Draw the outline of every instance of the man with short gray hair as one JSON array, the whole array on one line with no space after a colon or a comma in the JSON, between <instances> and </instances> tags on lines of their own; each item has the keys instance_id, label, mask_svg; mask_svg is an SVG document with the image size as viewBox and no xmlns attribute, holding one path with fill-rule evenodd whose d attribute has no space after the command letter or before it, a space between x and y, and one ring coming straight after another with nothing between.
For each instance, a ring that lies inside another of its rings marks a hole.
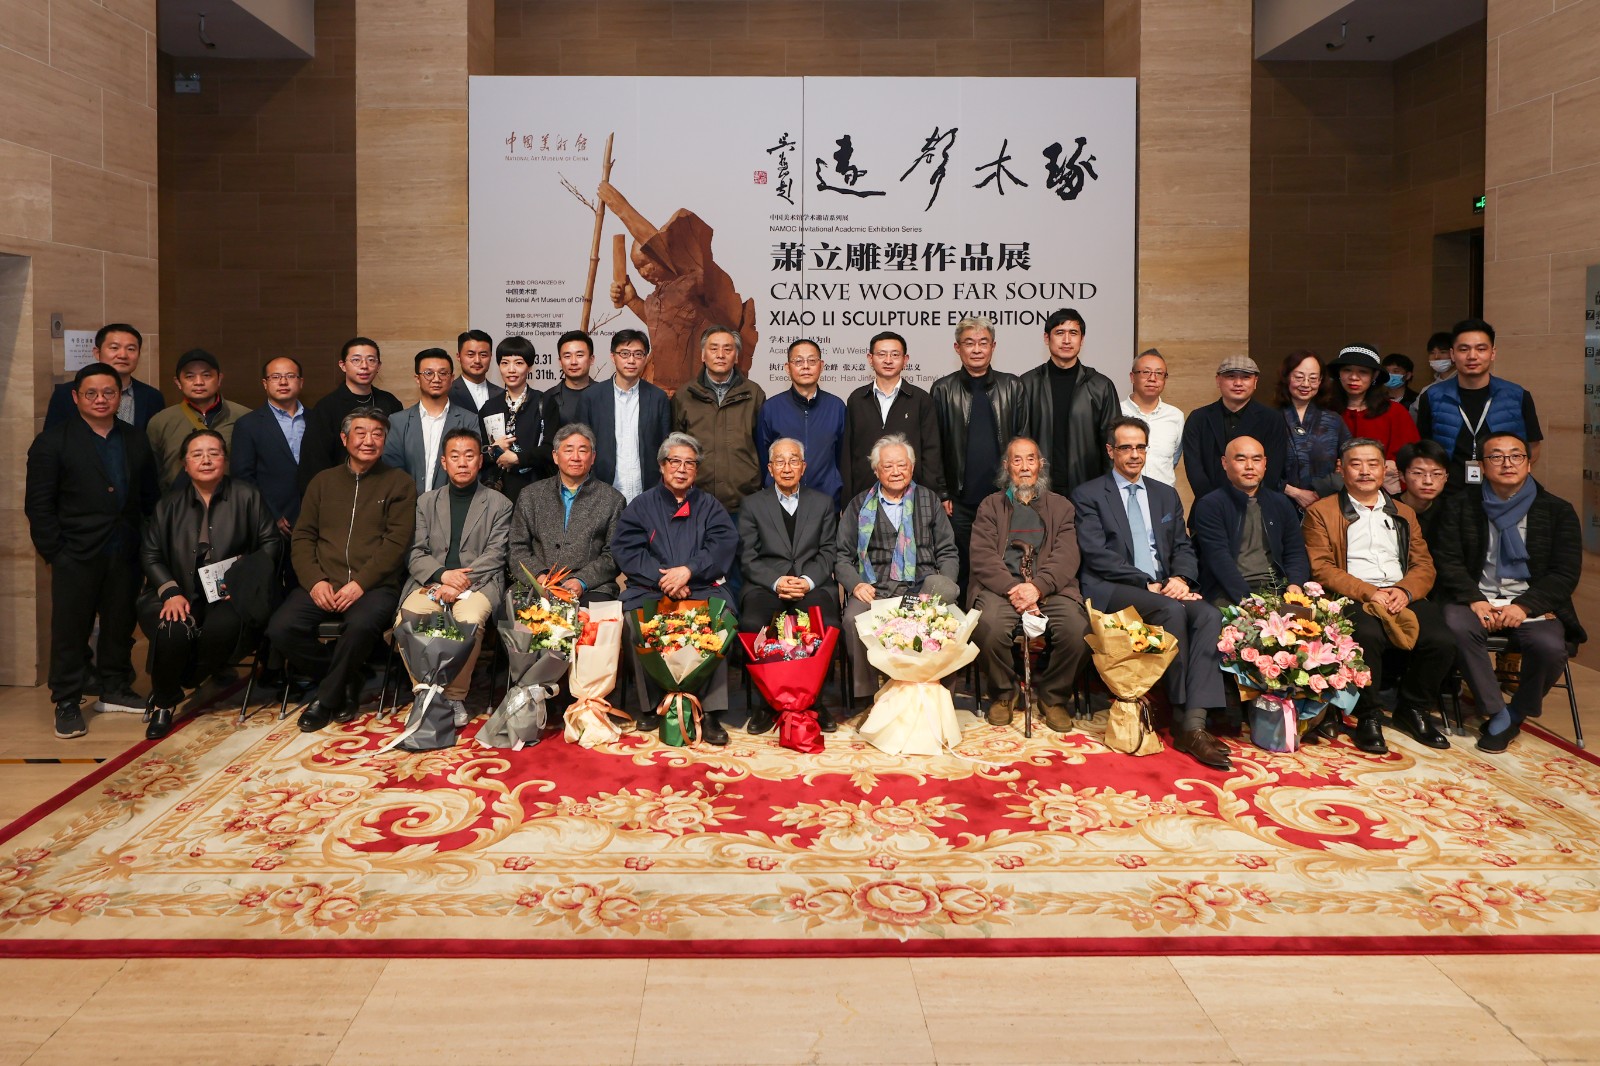
<instances>
[{"instance_id":1,"label":"man with short gray hair","mask_svg":"<svg viewBox=\"0 0 1600 1066\"><path fill-rule=\"evenodd\" d=\"M526 584L530 577L543 580L552 569L570 570L564 586L586 601L616 599L618 570L610 547L626 500L618 490L592 476L598 446L592 429L581 423L570 423L557 430L553 439L553 458L558 474L530 485L518 495L510 539L510 567L512 580Z\"/></svg>"},{"instance_id":2,"label":"man with short gray hair","mask_svg":"<svg viewBox=\"0 0 1600 1066\"><path fill-rule=\"evenodd\" d=\"M741 372L738 365L742 342L737 330L713 325L701 337L702 370L696 378L679 389L672 399L672 429L693 436L706 449L699 483L731 513L736 513L743 498L761 486L761 464L755 446L755 425L766 399L764 391Z\"/></svg>"}]
</instances>

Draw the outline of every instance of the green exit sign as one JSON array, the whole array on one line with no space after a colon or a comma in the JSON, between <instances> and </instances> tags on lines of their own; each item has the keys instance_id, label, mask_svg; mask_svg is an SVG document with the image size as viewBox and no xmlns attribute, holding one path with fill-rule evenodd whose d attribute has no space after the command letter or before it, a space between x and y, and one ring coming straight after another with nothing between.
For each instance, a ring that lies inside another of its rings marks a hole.
<instances>
[{"instance_id":1,"label":"green exit sign","mask_svg":"<svg viewBox=\"0 0 1600 1066\"><path fill-rule=\"evenodd\" d=\"M1485 212L1486 206L1486 195L1480 195L1473 200L1473 212L1476 214L1481 214Z\"/></svg>"}]
</instances>

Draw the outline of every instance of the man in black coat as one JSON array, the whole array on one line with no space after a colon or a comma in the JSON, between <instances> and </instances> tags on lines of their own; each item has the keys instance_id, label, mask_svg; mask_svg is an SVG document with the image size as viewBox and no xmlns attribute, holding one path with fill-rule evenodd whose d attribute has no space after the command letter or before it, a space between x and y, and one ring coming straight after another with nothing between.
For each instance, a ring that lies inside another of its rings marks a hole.
<instances>
[{"instance_id":1,"label":"man in black coat","mask_svg":"<svg viewBox=\"0 0 1600 1066\"><path fill-rule=\"evenodd\" d=\"M387 417L397 414L403 406L397 397L373 384L381 368L381 353L377 343L363 336L349 339L342 347L338 365L344 377L339 386L313 406L309 415L300 455L298 485L302 496L313 477L322 471L343 464L348 457L341 435L345 416L356 410L377 410Z\"/></svg>"},{"instance_id":2,"label":"man in black coat","mask_svg":"<svg viewBox=\"0 0 1600 1066\"><path fill-rule=\"evenodd\" d=\"M136 598L142 577L138 559L141 520L152 512L158 496L153 457L146 435L121 422L117 414L122 392L121 378L115 366L95 362L77 371L72 396L78 414L43 431L28 450L24 504L33 543L50 568L52 609L49 681L55 708L55 736L65 739L84 735L86 726L79 706L88 670L87 642L98 616L100 629L94 664L99 674L100 708L142 713L146 701L133 691L134 670L131 659Z\"/></svg>"},{"instance_id":3,"label":"man in black coat","mask_svg":"<svg viewBox=\"0 0 1600 1066\"><path fill-rule=\"evenodd\" d=\"M1191 531L1199 562L1200 591L1203 597L1219 607L1238 603L1253 593L1298 588L1310 580L1310 566L1302 535L1300 512L1286 494L1260 486L1267 466L1264 449L1256 439L1244 435L1231 441L1221 462L1228 482L1195 503L1191 515Z\"/></svg>"},{"instance_id":4,"label":"man in black coat","mask_svg":"<svg viewBox=\"0 0 1600 1066\"><path fill-rule=\"evenodd\" d=\"M902 434L916 455L916 482L932 490L947 507L950 496L945 483L944 464L934 403L927 392L902 378L907 361L906 341L899 334L887 331L875 335L869 343L869 360L875 379L852 392L847 401L842 451L843 499L849 500L878 484L868 456L877 441L891 434Z\"/></svg>"},{"instance_id":5,"label":"man in black coat","mask_svg":"<svg viewBox=\"0 0 1600 1066\"><path fill-rule=\"evenodd\" d=\"M1543 698L1565 670L1568 643L1582 643L1587 637L1574 609L1573 596L1581 575L1583 556L1581 527L1573 505L1549 492L1531 477L1528 442L1513 434L1494 434L1483 441L1483 486L1470 486L1442 501L1435 548L1436 597L1445 603L1444 616L1457 641L1458 664L1482 712L1488 715L1477 747L1488 752L1503 752L1519 732L1524 719L1539 716ZM1522 659L1517 690L1509 704L1505 704L1486 643L1490 634L1506 638Z\"/></svg>"},{"instance_id":6,"label":"man in black coat","mask_svg":"<svg viewBox=\"0 0 1600 1066\"><path fill-rule=\"evenodd\" d=\"M504 391L501 386L488 379L487 374L493 359L493 340L486 332L474 329L465 331L458 335L458 349L456 360L461 373L451 384L449 394L452 403L477 414L488 400Z\"/></svg>"},{"instance_id":7,"label":"man in black coat","mask_svg":"<svg viewBox=\"0 0 1600 1066\"><path fill-rule=\"evenodd\" d=\"M1061 308L1049 315L1043 333L1050 357L1044 364L1022 375L1024 423L1021 433L1037 441L1051 472L1053 491L1070 496L1078 485L1111 472L1104 445L1112 424L1120 415L1120 399L1111 380L1080 361L1087 326L1081 314L1073 308Z\"/></svg>"},{"instance_id":8,"label":"man in black coat","mask_svg":"<svg viewBox=\"0 0 1600 1066\"><path fill-rule=\"evenodd\" d=\"M1218 367L1217 380L1220 397L1217 402L1197 408L1189 414L1183 431L1182 450L1185 471L1196 500L1200 500L1227 482L1222 469L1222 457L1229 442L1241 436L1249 436L1260 442L1265 452L1266 468L1261 484L1268 489L1281 492L1284 486L1289 449L1287 425L1280 411L1268 408L1252 399L1259 380L1259 367L1248 355L1226 357Z\"/></svg>"}]
</instances>

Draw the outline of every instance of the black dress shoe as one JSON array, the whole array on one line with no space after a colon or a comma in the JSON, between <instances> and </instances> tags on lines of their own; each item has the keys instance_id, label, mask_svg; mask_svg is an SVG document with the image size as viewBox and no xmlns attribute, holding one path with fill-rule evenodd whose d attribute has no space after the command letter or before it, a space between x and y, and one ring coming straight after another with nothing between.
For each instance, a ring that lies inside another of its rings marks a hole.
<instances>
[{"instance_id":1,"label":"black dress shoe","mask_svg":"<svg viewBox=\"0 0 1600 1066\"><path fill-rule=\"evenodd\" d=\"M831 712L825 707L819 706L815 709L820 732L827 734L835 733L838 727L837 722Z\"/></svg>"},{"instance_id":2,"label":"black dress shoe","mask_svg":"<svg viewBox=\"0 0 1600 1066\"><path fill-rule=\"evenodd\" d=\"M720 721L720 715L707 713L701 721L701 739L710 744L717 746L727 746L730 742L730 737Z\"/></svg>"},{"instance_id":3,"label":"black dress shoe","mask_svg":"<svg viewBox=\"0 0 1600 1066\"><path fill-rule=\"evenodd\" d=\"M157 707L152 710L150 720L144 735L147 740L157 740L163 738L170 732L172 726L173 708Z\"/></svg>"},{"instance_id":4,"label":"black dress shoe","mask_svg":"<svg viewBox=\"0 0 1600 1066\"><path fill-rule=\"evenodd\" d=\"M1365 716L1360 718L1351 734L1352 743L1358 750L1375 755L1385 755L1390 752L1383 736L1380 719L1375 716Z\"/></svg>"},{"instance_id":5,"label":"black dress shoe","mask_svg":"<svg viewBox=\"0 0 1600 1066\"><path fill-rule=\"evenodd\" d=\"M318 731L326 727L331 722L331 715L327 708L319 700L315 700L301 712L298 721L299 731L308 733Z\"/></svg>"},{"instance_id":6,"label":"black dress shoe","mask_svg":"<svg viewBox=\"0 0 1600 1066\"><path fill-rule=\"evenodd\" d=\"M662 723L662 716L651 711L646 713L633 713L632 716L636 729L643 732L656 731Z\"/></svg>"},{"instance_id":7,"label":"black dress shoe","mask_svg":"<svg viewBox=\"0 0 1600 1066\"><path fill-rule=\"evenodd\" d=\"M1488 731L1486 722L1484 732L1476 744L1478 750L1489 753L1503 753L1521 731L1523 720L1514 718L1511 725L1504 730L1496 733Z\"/></svg>"},{"instance_id":8,"label":"black dress shoe","mask_svg":"<svg viewBox=\"0 0 1600 1066\"><path fill-rule=\"evenodd\" d=\"M329 716L332 721L339 724L347 724L355 720L361 713L359 702L349 701L343 708L330 712Z\"/></svg>"},{"instance_id":9,"label":"black dress shoe","mask_svg":"<svg viewBox=\"0 0 1600 1066\"><path fill-rule=\"evenodd\" d=\"M1229 771L1233 769L1228 748L1219 740L1204 729L1194 728L1174 737L1173 744L1174 749L1189 756L1202 765L1216 770Z\"/></svg>"},{"instance_id":10,"label":"black dress shoe","mask_svg":"<svg viewBox=\"0 0 1600 1066\"><path fill-rule=\"evenodd\" d=\"M759 709L751 712L745 728L748 735L755 736L762 735L772 730L776 726L776 721L771 712L765 709Z\"/></svg>"},{"instance_id":11,"label":"black dress shoe","mask_svg":"<svg viewBox=\"0 0 1600 1066\"><path fill-rule=\"evenodd\" d=\"M1392 721L1393 726L1406 734L1419 743L1434 749L1448 749L1450 746L1448 738L1434 726L1430 718L1418 710L1406 708L1395 710Z\"/></svg>"}]
</instances>

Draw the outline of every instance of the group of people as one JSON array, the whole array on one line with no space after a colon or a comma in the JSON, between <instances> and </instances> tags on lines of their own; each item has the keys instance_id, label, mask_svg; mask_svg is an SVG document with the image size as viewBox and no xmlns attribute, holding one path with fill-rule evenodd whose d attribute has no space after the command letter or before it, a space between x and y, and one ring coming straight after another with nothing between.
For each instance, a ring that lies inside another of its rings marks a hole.
<instances>
[{"instance_id":1,"label":"group of people","mask_svg":"<svg viewBox=\"0 0 1600 1066\"><path fill-rule=\"evenodd\" d=\"M1180 651L1167 676L1174 746L1208 767L1228 768L1228 752L1208 723L1229 702L1217 650L1222 607L1254 592L1316 582L1367 607L1353 617L1375 681L1356 708L1355 746L1385 752L1378 695L1388 665L1401 668L1394 725L1425 745L1448 745L1428 715L1456 659L1486 718L1480 747L1502 751L1560 674L1570 643L1584 638L1571 604L1582 559L1575 511L1530 478L1541 434L1531 395L1494 374L1494 329L1466 320L1441 341L1435 381L1405 405L1406 382L1365 345L1347 346L1325 367L1311 351L1284 360L1275 411L1254 399L1261 371L1249 356L1230 356L1217 369L1218 400L1186 414L1166 401L1167 361L1153 348L1133 359L1127 395L1080 359L1088 330L1080 312L1063 307L1045 321L1046 360L1021 376L996 370L993 324L969 317L954 329L956 368L925 391L905 379L906 339L883 331L867 347L873 378L842 399L820 388L827 367L818 343L800 338L787 347L788 389L770 398L740 370L741 333L718 325L703 332L699 375L670 396L650 381L650 338L629 328L611 335L612 378L593 380L594 340L574 330L556 344L562 379L544 394L531 386L533 344L471 331L413 358L419 401L408 408L377 386L379 345L358 336L340 349L341 384L311 408L301 403L302 366L285 356L262 367L266 403L252 411L223 398L219 361L197 348L176 362L177 406L133 377L142 340L132 325L112 324L96 334L95 361L53 395L45 429L28 453L27 511L35 544L52 569L51 683L58 737L83 734L82 696L96 685L101 708L147 711L150 737L165 735L189 686L192 708L217 691L231 662L260 644L318 683L298 722L308 732L357 715L365 664L398 614L449 610L482 634L512 582L558 575L582 599L721 598L752 633L782 610L816 607L844 632L856 696L870 696L875 679L853 621L879 598L931 594L975 607L992 724L1008 724L1020 693L1012 651L1022 614L1044 614L1051 651L1034 687L1049 727L1070 730L1069 699L1087 658L1085 597L1105 612L1130 607L1177 636ZM1489 634L1506 635L1524 654L1517 696L1506 704L1486 648ZM151 700L135 695L130 651L135 618L151 639ZM726 667L706 696L705 740L725 744ZM463 723L471 660L443 694ZM640 727L654 726L652 687L637 666ZM1174 484L1180 463L1196 500L1188 517ZM747 729L772 729L771 708L756 708Z\"/></svg>"}]
</instances>

